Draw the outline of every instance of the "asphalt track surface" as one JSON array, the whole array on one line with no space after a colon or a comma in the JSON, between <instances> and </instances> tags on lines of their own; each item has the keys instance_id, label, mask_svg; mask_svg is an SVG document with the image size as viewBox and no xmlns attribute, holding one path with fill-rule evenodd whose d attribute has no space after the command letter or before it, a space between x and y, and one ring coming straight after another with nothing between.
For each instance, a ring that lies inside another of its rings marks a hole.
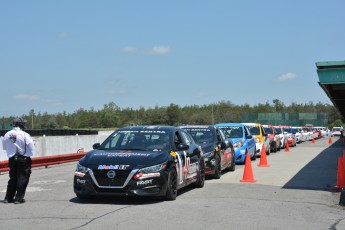
<instances>
[{"instance_id":1,"label":"asphalt track surface","mask_svg":"<svg viewBox=\"0 0 345 230\"><path fill-rule=\"evenodd\" d=\"M290 148L290 153L284 150L267 156L269 167L259 167L260 158L251 162L253 175L255 183L239 182L243 178L245 165L237 165L235 172L225 172L219 180L207 179L204 188L199 189L188 187L179 191L179 195L175 201L164 201L157 199L132 198L126 197L102 198L82 201L77 198L73 192L73 175L76 163L70 163L43 168L34 168L27 191L26 198L27 202L23 204L6 204L0 203L0 229L51 229L168 229L304 229L325 229L336 230L345 229L345 208L339 205L340 192L334 188L337 182L337 171L338 157L344 156L345 144L341 139L333 136L331 144L328 138L318 140L314 143L309 141ZM1 173L0 178L0 199L4 198L9 173Z\"/></svg>"}]
</instances>

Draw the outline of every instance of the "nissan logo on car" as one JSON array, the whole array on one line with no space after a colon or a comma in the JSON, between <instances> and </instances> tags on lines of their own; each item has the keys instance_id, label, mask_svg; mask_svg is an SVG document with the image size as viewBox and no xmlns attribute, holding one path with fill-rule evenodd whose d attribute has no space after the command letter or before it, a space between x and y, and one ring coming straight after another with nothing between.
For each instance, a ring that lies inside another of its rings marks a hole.
<instances>
[{"instance_id":1,"label":"nissan logo on car","mask_svg":"<svg viewBox=\"0 0 345 230\"><path fill-rule=\"evenodd\" d=\"M111 170L107 172L107 177L111 179L115 177L116 175L115 171Z\"/></svg>"}]
</instances>

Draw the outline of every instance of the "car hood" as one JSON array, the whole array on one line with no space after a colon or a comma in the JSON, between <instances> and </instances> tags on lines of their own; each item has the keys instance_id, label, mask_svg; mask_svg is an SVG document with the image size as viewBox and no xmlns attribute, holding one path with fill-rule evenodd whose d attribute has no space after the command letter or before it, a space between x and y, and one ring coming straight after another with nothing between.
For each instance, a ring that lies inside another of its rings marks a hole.
<instances>
[{"instance_id":1,"label":"car hood","mask_svg":"<svg viewBox=\"0 0 345 230\"><path fill-rule=\"evenodd\" d=\"M201 148L202 148L204 153L208 153L209 152L214 151L214 150L216 146L216 144L214 143L200 143Z\"/></svg>"},{"instance_id":2,"label":"car hood","mask_svg":"<svg viewBox=\"0 0 345 230\"><path fill-rule=\"evenodd\" d=\"M170 155L168 151L134 151L112 150L92 150L85 155L79 162L82 165L89 168L96 169L100 166L112 166L119 167L123 166L127 169L141 168L158 164L162 163L167 161Z\"/></svg>"},{"instance_id":3,"label":"car hood","mask_svg":"<svg viewBox=\"0 0 345 230\"><path fill-rule=\"evenodd\" d=\"M230 140L231 140L233 144L235 144L243 140L243 138L230 138Z\"/></svg>"}]
</instances>

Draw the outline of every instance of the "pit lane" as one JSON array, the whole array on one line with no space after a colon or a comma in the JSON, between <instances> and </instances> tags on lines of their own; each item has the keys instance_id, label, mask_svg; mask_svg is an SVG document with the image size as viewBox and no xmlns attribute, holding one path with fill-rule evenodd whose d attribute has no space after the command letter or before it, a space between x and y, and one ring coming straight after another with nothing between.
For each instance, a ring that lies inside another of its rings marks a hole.
<instances>
[{"instance_id":1,"label":"pit lane","mask_svg":"<svg viewBox=\"0 0 345 230\"><path fill-rule=\"evenodd\" d=\"M337 181L337 159L342 156L345 145L342 140L334 137L331 145L326 138L318 140L314 143L309 141L290 148L290 152L281 151L267 156L269 167L258 167L261 158L251 162L256 183L244 183L239 181L243 178L244 165L237 165L235 172L225 172L219 180L207 180L204 188L198 189L189 187L180 191L176 201L162 201L158 199L131 198L123 197L93 199L88 201L80 201L73 192L73 174L75 167L75 163L69 163L43 168L34 168L26 194L26 203L17 205L0 203L0 223L1 229L73 229L205 229L345 229L344 208L338 205L340 193L334 189ZM0 199L4 198L9 173L1 173L0 178Z\"/></svg>"}]
</instances>

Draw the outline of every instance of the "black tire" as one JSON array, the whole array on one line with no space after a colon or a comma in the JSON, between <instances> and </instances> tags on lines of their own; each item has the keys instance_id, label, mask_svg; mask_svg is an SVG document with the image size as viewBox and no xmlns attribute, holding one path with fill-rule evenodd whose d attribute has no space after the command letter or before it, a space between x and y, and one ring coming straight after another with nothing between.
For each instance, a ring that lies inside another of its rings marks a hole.
<instances>
[{"instance_id":1,"label":"black tire","mask_svg":"<svg viewBox=\"0 0 345 230\"><path fill-rule=\"evenodd\" d=\"M167 188L166 194L165 197L166 200L175 200L177 196L177 173L175 168L171 168L168 175Z\"/></svg>"},{"instance_id":2,"label":"black tire","mask_svg":"<svg viewBox=\"0 0 345 230\"><path fill-rule=\"evenodd\" d=\"M228 168L229 171L235 171L236 165L235 159L235 155L233 155L232 161L229 167Z\"/></svg>"},{"instance_id":3,"label":"black tire","mask_svg":"<svg viewBox=\"0 0 345 230\"><path fill-rule=\"evenodd\" d=\"M202 159L199 164L199 169L197 177L197 180L194 185L196 188L200 188L204 187L205 181L204 166L204 162Z\"/></svg>"},{"instance_id":4,"label":"black tire","mask_svg":"<svg viewBox=\"0 0 345 230\"><path fill-rule=\"evenodd\" d=\"M271 151L270 148L271 150L270 145L267 149L266 147L266 155L270 155Z\"/></svg>"},{"instance_id":5,"label":"black tire","mask_svg":"<svg viewBox=\"0 0 345 230\"><path fill-rule=\"evenodd\" d=\"M255 161L257 157L256 152L256 147L254 147L254 154L251 158L252 161Z\"/></svg>"},{"instance_id":6,"label":"black tire","mask_svg":"<svg viewBox=\"0 0 345 230\"><path fill-rule=\"evenodd\" d=\"M216 163L213 176L214 179L220 179L221 177L221 159L219 155L216 155L215 158Z\"/></svg>"}]
</instances>

